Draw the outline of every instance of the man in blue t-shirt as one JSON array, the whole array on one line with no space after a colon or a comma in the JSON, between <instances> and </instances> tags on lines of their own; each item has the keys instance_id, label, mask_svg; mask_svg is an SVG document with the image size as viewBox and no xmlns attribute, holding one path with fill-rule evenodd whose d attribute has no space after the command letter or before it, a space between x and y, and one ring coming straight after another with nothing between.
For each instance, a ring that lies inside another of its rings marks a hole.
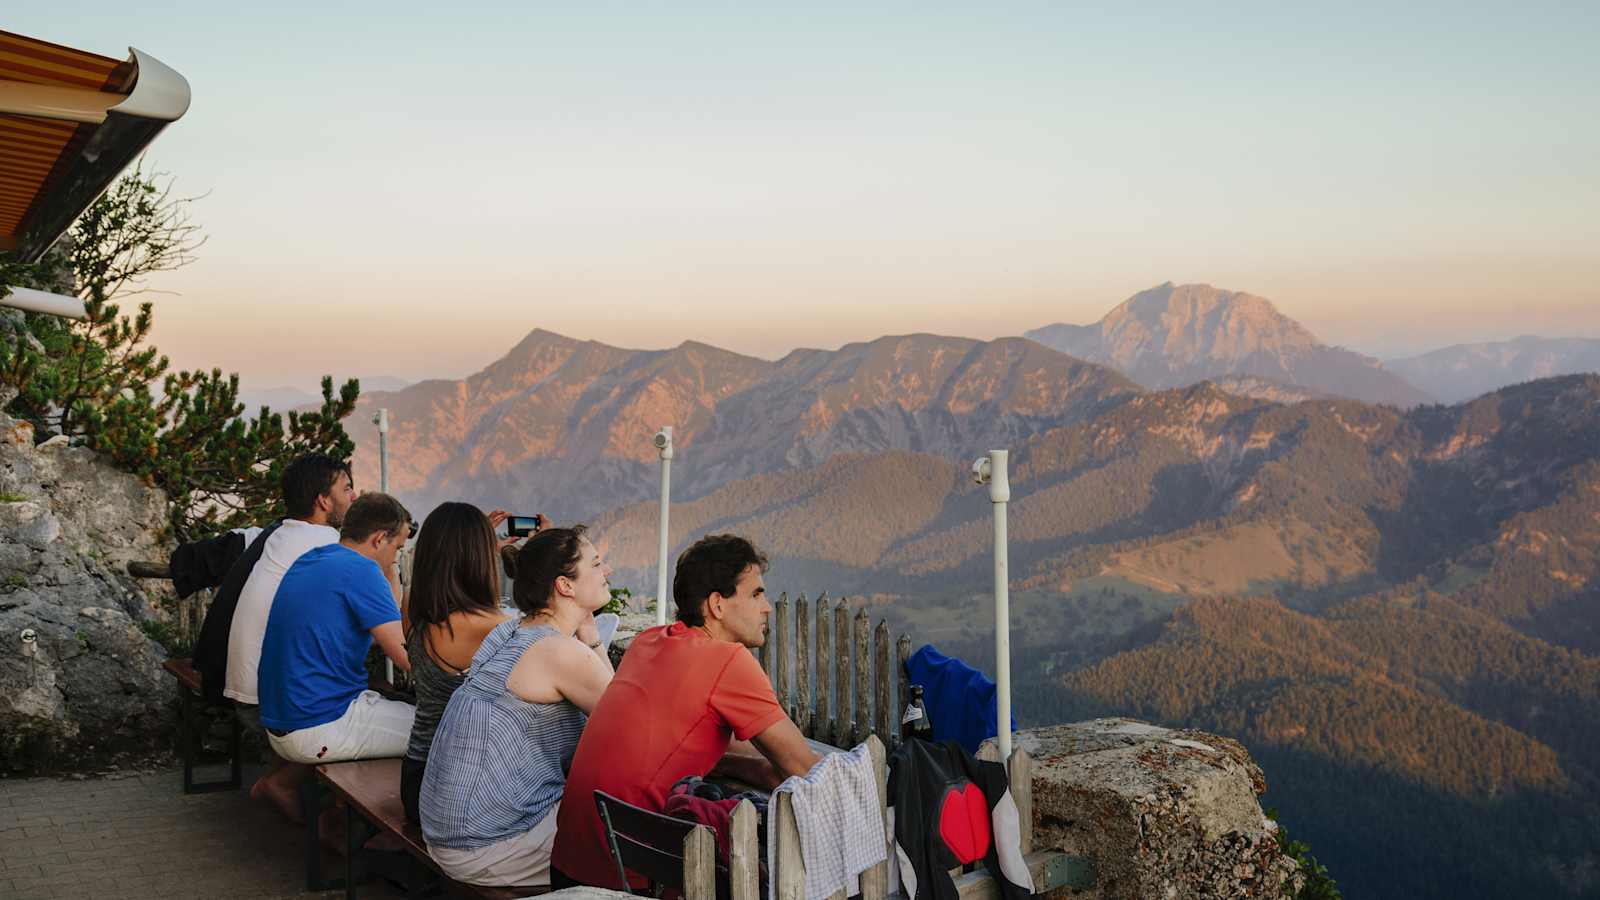
<instances>
[{"instance_id":1,"label":"man in blue t-shirt","mask_svg":"<svg viewBox=\"0 0 1600 900\"><path fill-rule=\"evenodd\" d=\"M306 764L369 758L400 757L406 749L415 708L368 690L365 660L374 639L396 666L409 672L396 590L395 557L408 536L410 516L399 502L385 493L367 493L355 500L345 514L339 542L307 551L286 571L273 599L265 633L258 676L261 719L274 751L285 759Z\"/></svg>"}]
</instances>

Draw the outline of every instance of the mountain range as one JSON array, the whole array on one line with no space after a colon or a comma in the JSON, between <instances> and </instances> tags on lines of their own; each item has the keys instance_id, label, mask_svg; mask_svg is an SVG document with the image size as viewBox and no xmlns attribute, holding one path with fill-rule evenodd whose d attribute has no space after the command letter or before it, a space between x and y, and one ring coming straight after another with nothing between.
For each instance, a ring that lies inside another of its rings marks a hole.
<instances>
[{"instance_id":1,"label":"mountain range","mask_svg":"<svg viewBox=\"0 0 1600 900\"><path fill-rule=\"evenodd\" d=\"M1454 345L1414 357L1386 361L1385 366L1443 402L1454 403L1472 398L1509 384L1568 374L1600 371L1600 340L1576 338L1548 338L1521 336L1509 341Z\"/></svg>"},{"instance_id":2,"label":"mountain range","mask_svg":"<svg viewBox=\"0 0 1600 900\"><path fill-rule=\"evenodd\" d=\"M238 395L238 402L242 404L247 415L254 415L263 404L278 412L320 404L320 394L314 391L285 385L260 389L241 389ZM359 380L363 391L400 391L412 382L393 376L361 376Z\"/></svg>"},{"instance_id":3,"label":"mountain range","mask_svg":"<svg viewBox=\"0 0 1600 900\"><path fill-rule=\"evenodd\" d=\"M1060 331L1088 361L1021 337L987 341L914 334L761 360L693 342L663 351L632 350L536 331L478 374L366 394L350 423L360 484L377 480L370 410L390 408L391 486L420 514L444 498L592 523L622 586L653 585L656 560L656 427L675 425L671 551L707 531L738 530L770 552L774 591L827 592L871 604L895 626L982 666L991 661L990 502L967 474L971 458L994 446L1010 448L1013 671L1019 721L1028 726L1111 712L1218 730L1242 738L1269 774L1269 800L1354 897L1600 896L1600 768L1592 753L1600 725L1600 376L1571 375L1491 388L1465 403L1441 406L1377 361L1323 345L1259 298L1193 285L1166 285L1135 296L1089 330ZM1499 354L1502 374L1529 355Z\"/></svg>"},{"instance_id":4,"label":"mountain range","mask_svg":"<svg viewBox=\"0 0 1600 900\"><path fill-rule=\"evenodd\" d=\"M989 342L915 334L847 345L835 351L796 350L774 363L692 342L662 351L630 350L535 330L499 361L461 381L426 381L397 392L365 393L347 426L357 443L356 475L366 485L377 480L376 435L368 413L379 406L390 409L390 485L421 510L451 497L569 520L656 495L656 457L650 438L661 424L675 426L674 497L695 498L733 480L814 465L839 454L903 450L946 455L1005 444L1093 414L1140 390L1123 376L1016 337Z\"/></svg>"}]
</instances>

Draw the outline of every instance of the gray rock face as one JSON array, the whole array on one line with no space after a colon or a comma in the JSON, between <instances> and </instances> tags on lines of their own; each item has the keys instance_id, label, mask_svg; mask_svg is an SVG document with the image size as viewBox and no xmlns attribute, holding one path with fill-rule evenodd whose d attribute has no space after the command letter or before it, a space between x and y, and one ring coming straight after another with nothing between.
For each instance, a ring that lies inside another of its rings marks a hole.
<instances>
[{"instance_id":1,"label":"gray rock face","mask_svg":"<svg viewBox=\"0 0 1600 900\"><path fill-rule=\"evenodd\" d=\"M1266 788L1262 772L1237 741L1200 732L1169 729L1127 719L1100 719L1021 732L1015 740L1034 758L1034 849L1056 848L1093 859L1097 874L1096 888L1069 896L1127 900L1170 898L1275 898L1291 896L1298 880L1295 863L1282 855L1275 840L1276 826L1265 818L1256 798Z\"/></svg>"},{"instance_id":2,"label":"gray rock face","mask_svg":"<svg viewBox=\"0 0 1600 900\"><path fill-rule=\"evenodd\" d=\"M0 413L0 768L11 770L55 769L113 754L151 750L170 739L172 725L167 712L173 690L159 665L166 654L142 632L138 622L156 615L151 596L124 572L129 559L165 559L170 551L161 538L165 500L163 494L100 460L89 450L56 444L34 446L32 427ZM20 635L30 628L36 636L31 656L26 654Z\"/></svg>"}]
</instances>

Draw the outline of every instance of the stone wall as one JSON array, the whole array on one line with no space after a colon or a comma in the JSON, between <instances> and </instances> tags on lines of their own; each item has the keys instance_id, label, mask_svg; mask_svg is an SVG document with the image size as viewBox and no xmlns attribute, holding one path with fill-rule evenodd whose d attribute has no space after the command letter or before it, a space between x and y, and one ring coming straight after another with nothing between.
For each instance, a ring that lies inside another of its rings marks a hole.
<instances>
[{"instance_id":1,"label":"stone wall","mask_svg":"<svg viewBox=\"0 0 1600 900\"><path fill-rule=\"evenodd\" d=\"M1292 896L1300 881L1294 862L1280 854L1275 838L1276 826L1265 817L1256 797L1266 789L1263 773L1237 741L1201 732L1168 729L1128 719L1102 719L1024 731L1014 740L1034 758L1034 849L1054 848L1093 860L1097 876L1096 887L1083 891L1059 891L1053 896L1105 900L1187 900L1191 898L1280 898Z\"/></svg>"},{"instance_id":2,"label":"stone wall","mask_svg":"<svg viewBox=\"0 0 1600 900\"><path fill-rule=\"evenodd\" d=\"M32 426L0 413L0 771L86 768L111 755L155 749L171 742L172 722L168 712L174 690L159 666L165 654L138 625L157 614L145 586L125 574L128 560L165 560L171 549L161 540L166 503L163 493L112 467L91 452L56 439L35 446ZM37 633L33 657L24 656L21 634L27 628Z\"/></svg>"}]
</instances>

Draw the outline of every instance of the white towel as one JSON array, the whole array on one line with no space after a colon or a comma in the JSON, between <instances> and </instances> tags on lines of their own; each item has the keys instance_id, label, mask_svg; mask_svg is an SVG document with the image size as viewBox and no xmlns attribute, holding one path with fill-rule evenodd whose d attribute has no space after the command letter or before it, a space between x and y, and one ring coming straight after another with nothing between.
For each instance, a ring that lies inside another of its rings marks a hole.
<instances>
[{"instance_id":1,"label":"white towel","mask_svg":"<svg viewBox=\"0 0 1600 900\"><path fill-rule=\"evenodd\" d=\"M876 775L866 744L859 745L848 753L828 753L804 776L790 777L776 788L770 808L776 815L776 795L784 791L791 795L806 873L804 889L805 900L823 900L843 888L848 896L859 893L857 877L863 871L886 858L885 827L878 799ZM769 823L769 872L776 874L776 823ZM769 900L776 900L777 878L773 877L769 884Z\"/></svg>"}]
</instances>

